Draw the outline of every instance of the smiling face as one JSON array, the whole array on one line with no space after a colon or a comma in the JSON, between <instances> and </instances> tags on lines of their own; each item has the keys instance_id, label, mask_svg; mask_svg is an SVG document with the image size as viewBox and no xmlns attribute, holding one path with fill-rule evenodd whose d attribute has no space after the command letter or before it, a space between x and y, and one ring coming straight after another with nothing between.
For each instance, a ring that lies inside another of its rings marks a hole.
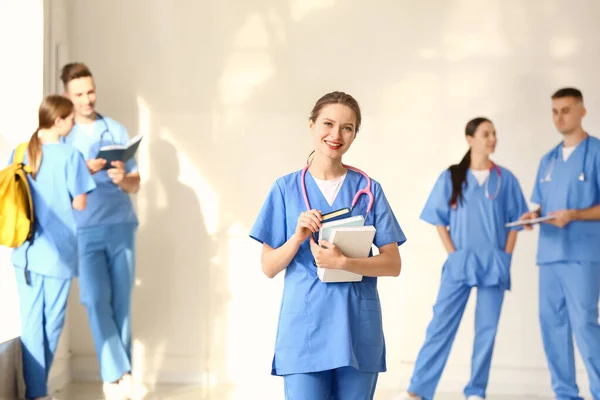
<instances>
[{"instance_id":1,"label":"smiling face","mask_svg":"<svg viewBox=\"0 0 600 400\"><path fill-rule=\"evenodd\" d=\"M473 135L467 135L466 137L472 153L488 156L494 153L497 142L496 135L496 131L493 124L488 121L484 121L477 126Z\"/></svg>"},{"instance_id":2,"label":"smiling face","mask_svg":"<svg viewBox=\"0 0 600 400\"><path fill-rule=\"evenodd\" d=\"M96 98L95 85L92 77L81 77L70 81L66 86L66 96L73 102L76 115L81 117L90 118L94 117Z\"/></svg>"},{"instance_id":3,"label":"smiling face","mask_svg":"<svg viewBox=\"0 0 600 400\"><path fill-rule=\"evenodd\" d=\"M323 107L315 120L311 120L309 125L314 137L315 152L324 157L336 160L339 160L348 150L356 137L357 119L355 112L350 108L342 104L330 104Z\"/></svg>"}]
</instances>

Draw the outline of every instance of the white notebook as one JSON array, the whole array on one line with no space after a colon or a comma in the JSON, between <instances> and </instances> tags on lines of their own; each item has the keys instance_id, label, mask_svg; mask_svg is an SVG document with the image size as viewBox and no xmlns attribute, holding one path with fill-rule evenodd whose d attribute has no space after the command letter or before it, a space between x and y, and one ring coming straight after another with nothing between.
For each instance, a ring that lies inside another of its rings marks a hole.
<instances>
[{"instance_id":1,"label":"white notebook","mask_svg":"<svg viewBox=\"0 0 600 400\"><path fill-rule=\"evenodd\" d=\"M553 215L548 215L546 216L527 220L517 221L509 223L506 224L505 227L513 227L520 226L537 224L546 221L551 220L557 218Z\"/></svg>"},{"instance_id":2,"label":"white notebook","mask_svg":"<svg viewBox=\"0 0 600 400\"><path fill-rule=\"evenodd\" d=\"M369 256L372 246L376 230L373 225L367 226L348 226L332 228L330 237L326 240L338 247L345 256L351 258L365 258ZM318 268L318 275L321 281L326 282L356 282L362 280L362 275L342 270Z\"/></svg>"}]
</instances>

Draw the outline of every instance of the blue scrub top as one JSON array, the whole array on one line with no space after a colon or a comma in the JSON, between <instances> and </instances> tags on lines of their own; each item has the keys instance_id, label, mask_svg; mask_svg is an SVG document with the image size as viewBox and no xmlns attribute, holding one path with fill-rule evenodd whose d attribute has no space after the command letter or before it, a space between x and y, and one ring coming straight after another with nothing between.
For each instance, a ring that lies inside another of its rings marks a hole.
<instances>
[{"instance_id":1,"label":"blue scrub top","mask_svg":"<svg viewBox=\"0 0 600 400\"><path fill-rule=\"evenodd\" d=\"M463 184L463 202L452 208L449 204L452 192L451 172L446 169L439 177L433 188L422 212L421 219L433 225L449 227L449 232L456 251L449 254L444 267L447 276L454 281L471 286L499 286L507 290L511 289L510 271L511 255L505 252L506 240L511 228L505 228L505 224L519 219L529 209L517 178L507 169L499 166L501 173L500 177L494 168L488 178L490 199L486 194L486 183L480 185L471 170L468 170L466 184Z\"/></svg>"},{"instance_id":2,"label":"blue scrub top","mask_svg":"<svg viewBox=\"0 0 600 400\"><path fill-rule=\"evenodd\" d=\"M42 145L42 160L40 168L35 180L29 175L28 180L33 201L35 221L35 233L33 243L27 251L29 243L24 244L12 252L11 263L17 267L24 268L27 254L27 265L28 269L42 275L65 279L69 279L77 275L77 250L76 227L72 205L72 201L76 196L88 193L93 190L96 186L80 152L71 146L65 144L57 143ZM11 164L14 155L14 151L10 159ZM29 162L26 154L24 161Z\"/></svg>"},{"instance_id":3,"label":"blue scrub top","mask_svg":"<svg viewBox=\"0 0 600 400\"><path fill-rule=\"evenodd\" d=\"M532 196L531 201L541 206L543 216L551 212L568 209L585 209L600 204L600 140L592 135L587 138L581 142L566 161L563 160L562 149L562 144L550 151L541 159ZM573 221L562 229L549 224L540 224L540 228L537 261L538 265L560 262L600 262L600 221ZM579 176L583 170L585 175L585 181L580 181ZM584 168L584 159L587 142L587 155ZM544 179L548 176L552 179L548 182Z\"/></svg>"},{"instance_id":4,"label":"blue scrub top","mask_svg":"<svg viewBox=\"0 0 600 400\"><path fill-rule=\"evenodd\" d=\"M75 211L76 222L79 228L122 223L133 223L137 225L138 221L129 194L113 183L105 169L92 175L97 187L88 198L88 205L84 211ZM70 144L81 152L86 160L96 158L100 147L112 144L126 145L129 141L129 136L124 126L109 117L98 117L94 123L94 129L92 137L83 130L79 124L75 124L69 135L64 139L65 143ZM126 165L126 173L138 172L138 165L133 157Z\"/></svg>"},{"instance_id":5,"label":"blue scrub top","mask_svg":"<svg viewBox=\"0 0 600 400\"><path fill-rule=\"evenodd\" d=\"M301 246L285 271L284 288L278 324L278 329L272 368L272 375L315 372L350 366L365 372L382 372L386 370L385 349L380 302L377 287L377 278L364 276L361 282L324 283L319 280L310 248L310 243L308 238ZM275 249L283 245L295 232L299 215L307 210L302 193L301 170L278 179L273 186L250 233L250 237ZM371 189L374 196L374 205L365 222L366 225L373 225L376 229L374 244L379 247L392 243L402 244L407 240L399 225L379 183L371 179ZM338 195L331 207L308 171L306 175L306 187L311 207L326 213L345 207L349 207L356 193L366 186L366 179L359 173L349 170ZM369 197L362 194L351 215L365 215Z\"/></svg>"}]
</instances>

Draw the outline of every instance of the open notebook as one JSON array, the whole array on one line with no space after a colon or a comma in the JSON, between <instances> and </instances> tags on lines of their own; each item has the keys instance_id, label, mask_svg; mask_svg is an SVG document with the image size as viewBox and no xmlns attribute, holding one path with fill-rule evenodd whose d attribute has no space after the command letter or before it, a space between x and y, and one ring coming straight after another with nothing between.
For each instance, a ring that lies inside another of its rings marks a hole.
<instances>
[{"instance_id":1,"label":"open notebook","mask_svg":"<svg viewBox=\"0 0 600 400\"><path fill-rule=\"evenodd\" d=\"M111 162L116 161L121 161L125 163L135 156L136 153L143 136L139 135L131 139L127 145L112 144L101 147L99 152L96 158L100 158L107 161L104 169L111 169Z\"/></svg>"}]
</instances>

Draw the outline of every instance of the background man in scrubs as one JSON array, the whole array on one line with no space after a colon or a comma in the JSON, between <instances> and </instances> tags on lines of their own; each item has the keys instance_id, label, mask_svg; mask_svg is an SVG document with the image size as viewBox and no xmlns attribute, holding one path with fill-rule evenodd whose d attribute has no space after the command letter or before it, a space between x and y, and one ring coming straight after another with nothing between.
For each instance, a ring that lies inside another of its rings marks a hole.
<instances>
[{"instance_id":1,"label":"background man in scrubs","mask_svg":"<svg viewBox=\"0 0 600 400\"><path fill-rule=\"evenodd\" d=\"M78 149L83 155L89 170L93 175L97 188L88 198L88 206L85 211L75 212L78 228L80 300L86 308L95 345L105 392L117 393L130 392L133 387L131 379L131 321L130 317L131 297L134 279L135 255L134 237L138 222L129 194L138 192L140 185L140 177L135 159L126 162L114 161L107 165L106 161L97 157L100 147L113 144L126 145L130 139L124 126L112 119L101 115L95 109L96 98L95 83L91 73L86 65L78 63L64 65L61 78L63 82L66 96L73 102L75 111L75 124L66 141Z\"/></svg>"},{"instance_id":2,"label":"background man in scrubs","mask_svg":"<svg viewBox=\"0 0 600 400\"><path fill-rule=\"evenodd\" d=\"M592 395L595 400L600 400L600 327L598 323L598 304L600 292L600 140L586 133L582 127L582 120L586 114L581 92L573 88L564 88L552 95L552 109L554 125L564 138L562 142L543 157L540 163L531 202L541 205L536 211L524 214L521 219L552 215L554 219L541 224L537 260L539 267L539 315L544 346L552 380L552 386L557 399L581 399L577 385L572 334L573 333L589 376Z\"/></svg>"}]
</instances>

